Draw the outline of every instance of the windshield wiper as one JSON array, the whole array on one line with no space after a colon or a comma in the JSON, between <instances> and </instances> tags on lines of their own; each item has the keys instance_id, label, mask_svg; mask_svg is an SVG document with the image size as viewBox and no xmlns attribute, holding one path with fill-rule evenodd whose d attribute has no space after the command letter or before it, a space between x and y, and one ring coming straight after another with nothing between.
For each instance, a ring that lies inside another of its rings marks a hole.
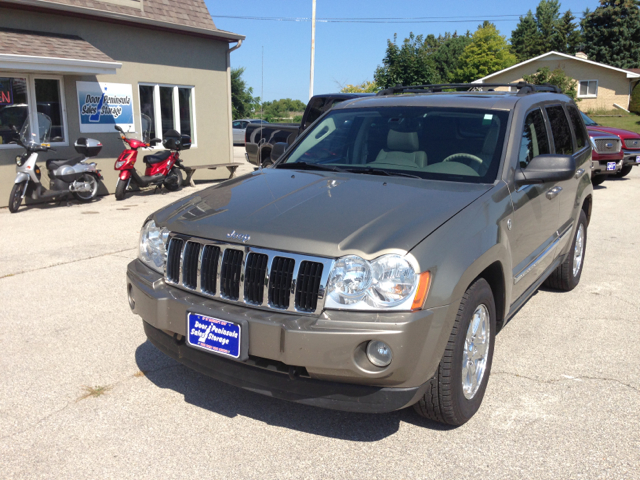
<instances>
[{"instance_id":1,"label":"windshield wiper","mask_svg":"<svg viewBox=\"0 0 640 480\"><path fill-rule=\"evenodd\" d=\"M420 176L408 173L400 172L392 172L382 169L373 168L369 167L362 168L350 168L346 170L353 173L359 173L375 175L396 176L401 176L405 177L423 179Z\"/></svg>"},{"instance_id":2,"label":"windshield wiper","mask_svg":"<svg viewBox=\"0 0 640 480\"><path fill-rule=\"evenodd\" d=\"M284 163L276 165L275 168L293 169L310 170L336 171L339 172L345 171L344 169L339 167L333 166L314 163L302 162L294 162L290 163Z\"/></svg>"}]
</instances>

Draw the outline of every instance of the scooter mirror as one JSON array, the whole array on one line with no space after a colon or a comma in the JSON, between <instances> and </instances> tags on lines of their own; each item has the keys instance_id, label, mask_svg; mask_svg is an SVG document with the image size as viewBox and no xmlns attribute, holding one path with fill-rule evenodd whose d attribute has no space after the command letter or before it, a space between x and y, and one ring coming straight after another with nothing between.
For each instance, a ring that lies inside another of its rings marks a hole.
<instances>
[{"instance_id":1,"label":"scooter mirror","mask_svg":"<svg viewBox=\"0 0 640 480\"><path fill-rule=\"evenodd\" d=\"M120 131L118 132L124 133L122 128L119 125L115 125L115 130Z\"/></svg>"},{"instance_id":2,"label":"scooter mirror","mask_svg":"<svg viewBox=\"0 0 640 480\"><path fill-rule=\"evenodd\" d=\"M151 146L154 146L159 143L162 143L162 140L158 138L155 138L151 139L150 142L149 142Z\"/></svg>"}]
</instances>

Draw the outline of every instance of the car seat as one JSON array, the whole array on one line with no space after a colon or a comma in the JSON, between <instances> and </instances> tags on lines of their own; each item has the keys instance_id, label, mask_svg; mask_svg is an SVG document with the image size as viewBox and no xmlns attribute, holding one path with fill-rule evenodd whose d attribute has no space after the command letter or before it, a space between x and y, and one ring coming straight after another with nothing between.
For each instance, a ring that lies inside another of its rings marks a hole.
<instances>
[{"instance_id":1,"label":"car seat","mask_svg":"<svg viewBox=\"0 0 640 480\"><path fill-rule=\"evenodd\" d=\"M403 132L395 130L390 130L387 136L387 146L380 151L372 164L379 163L401 165L423 168L427 165L427 156L426 152L419 150L419 140L417 132Z\"/></svg>"}]
</instances>

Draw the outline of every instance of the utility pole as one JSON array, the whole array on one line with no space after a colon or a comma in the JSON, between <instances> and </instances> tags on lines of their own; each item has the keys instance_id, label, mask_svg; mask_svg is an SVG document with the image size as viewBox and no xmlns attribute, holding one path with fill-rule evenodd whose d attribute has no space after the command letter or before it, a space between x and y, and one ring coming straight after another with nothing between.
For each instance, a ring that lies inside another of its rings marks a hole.
<instances>
[{"instance_id":1,"label":"utility pole","mask_svg":"<svg viewBox=\"0 0 640 480\"><path fill-rule=\"evenodd\" d=\"M311 48L311 56L310 75L310 79L309 100L313 96L314 84L314 71L315 49L315 41L316 19L316 0L312 0L312 25Z\"/></svg>"}]
</instances>

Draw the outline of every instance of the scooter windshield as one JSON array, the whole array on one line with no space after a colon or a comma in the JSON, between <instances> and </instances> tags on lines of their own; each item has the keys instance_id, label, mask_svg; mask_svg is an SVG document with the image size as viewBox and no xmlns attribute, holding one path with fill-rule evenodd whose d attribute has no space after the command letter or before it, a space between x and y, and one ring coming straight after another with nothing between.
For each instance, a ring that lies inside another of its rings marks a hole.
<instances>
[{"instance_id":1,"label":"scooter windshield","mask_svg":"<svg viewBox=\"0 0 640 480\"><path fill-rule=\"evenodd\" d=\"M27 117L20 131L20 139L23 144L26 145L30 143L37 143L41 144L46 143L50 143L50 137L52 122L48 115L38 112L37 115L38 126L37 131L33 131L30 124L29 117Z\"/></svg>"},{"instance_id":2,"label":"scooter windshield","mask_svg":"<svg viewBox=\"0 0 640 480\"><path fill-rule=\"evenodd\" d=\"M150 117L145 114L141 114L141 119L142 141L145 143L149 143L151 138L152 121Z\"/></svg>"}]
</instances>

